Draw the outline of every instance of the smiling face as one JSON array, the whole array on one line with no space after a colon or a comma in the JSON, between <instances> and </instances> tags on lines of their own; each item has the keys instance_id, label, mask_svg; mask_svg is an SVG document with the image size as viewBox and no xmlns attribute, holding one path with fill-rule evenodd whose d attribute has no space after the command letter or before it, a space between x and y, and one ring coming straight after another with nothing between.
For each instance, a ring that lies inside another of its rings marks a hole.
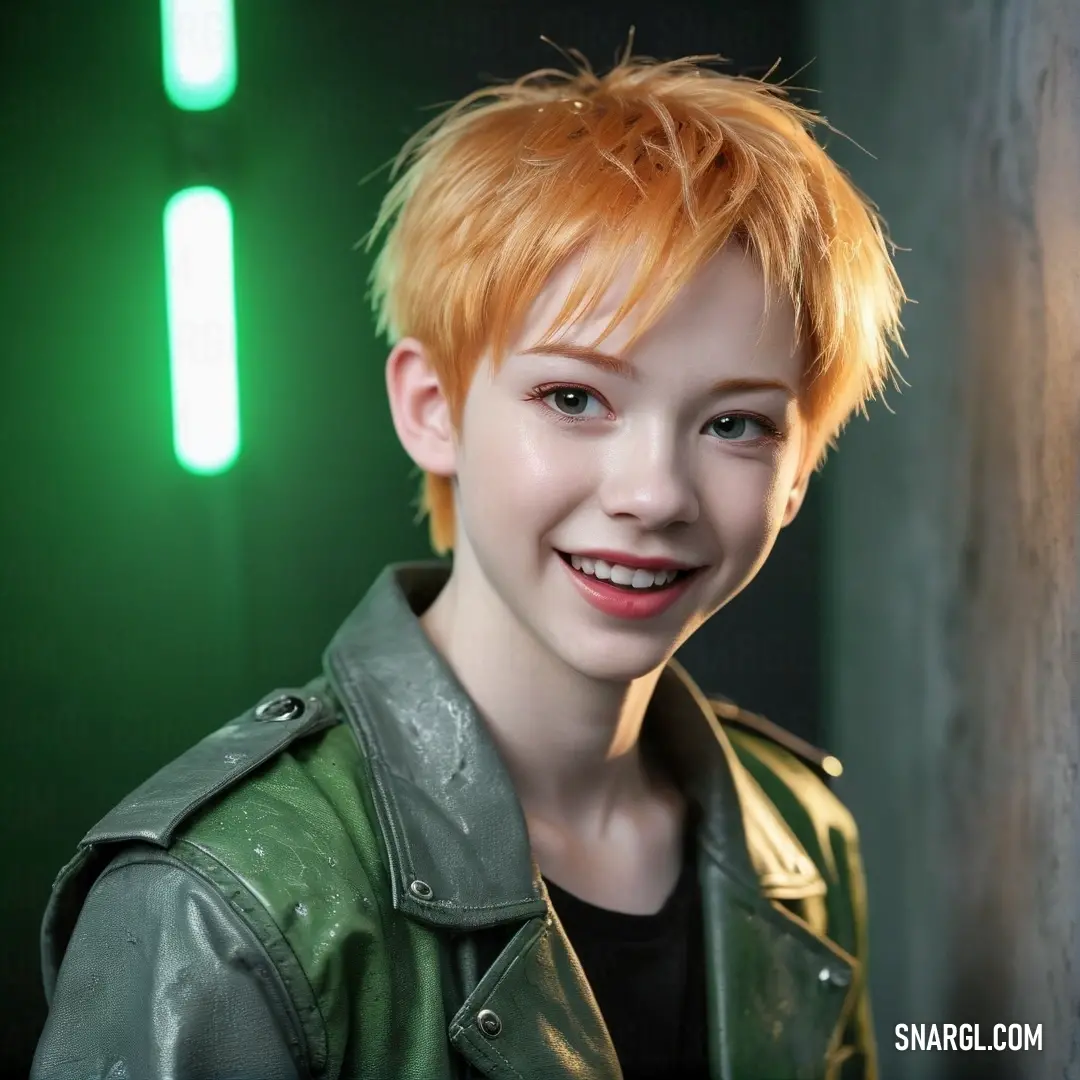
<instances>
[{"instance_id":1,"label":"smiling face","mask_svg":"<svg viewBox=\"0 0 1080 1080\"><path fill-rule=\"evenodd\" d=\"M728 247L698 272L653 327L623 356L618 346L633 330L628 320L603 342L603 354L584 348L606 326L626 291L621 277L590 316L561 333L557 345L538 346L573 284L573 263L553 277L534 305L519 338L498 371L483 363L472 381L453 448L457 522L454 573L461 591L476 587L501 605L541 646L584 674L603 679L634 679L662 664L695 629L748 583L801 503L805 479L800 468L806 432L797 397L805 365L790 302L776 294L768 298L759 265L740 249Z\"/></svg>"}]
</instances>

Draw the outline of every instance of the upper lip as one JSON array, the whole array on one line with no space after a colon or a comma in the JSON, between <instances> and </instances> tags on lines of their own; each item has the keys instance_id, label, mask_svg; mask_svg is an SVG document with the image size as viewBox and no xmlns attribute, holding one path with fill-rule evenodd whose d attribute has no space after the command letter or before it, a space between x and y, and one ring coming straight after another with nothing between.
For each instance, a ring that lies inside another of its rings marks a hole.
<instances>
[{"instance_id":1,"label":"upper lip","mask_svg":"<svg viewBox=\"0 0 1080 1080\"><path fill-rule=\"evenodd\" d=\"M701 564L663 557L649 557L607 549L576 549L571 551L567 549L566 554L597 560L601 560L609 564L617 564L628 568L658 571L663 570L691 570L699 568Z\"/></svg>"}]
</instances>

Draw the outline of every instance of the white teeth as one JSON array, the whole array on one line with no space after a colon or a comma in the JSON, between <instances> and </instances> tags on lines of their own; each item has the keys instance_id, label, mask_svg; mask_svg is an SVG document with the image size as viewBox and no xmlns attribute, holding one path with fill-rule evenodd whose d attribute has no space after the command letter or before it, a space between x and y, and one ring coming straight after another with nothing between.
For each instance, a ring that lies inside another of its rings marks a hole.
<instances>
[{"instance_id":1,"label":"white teeth","mask_svg":"<svg viewBox=\"0 0 1080 1080\"><path fill-rule=\"evenodd\" d=\"M601 580L608 580L620 586L642 589L669 584L677 577L679 571L673 570L652 571L632 568L617 564L609 564L603 560L593 559L577 555L570 555L569 559L573 568Z\"/></svg>"}]
</instances>

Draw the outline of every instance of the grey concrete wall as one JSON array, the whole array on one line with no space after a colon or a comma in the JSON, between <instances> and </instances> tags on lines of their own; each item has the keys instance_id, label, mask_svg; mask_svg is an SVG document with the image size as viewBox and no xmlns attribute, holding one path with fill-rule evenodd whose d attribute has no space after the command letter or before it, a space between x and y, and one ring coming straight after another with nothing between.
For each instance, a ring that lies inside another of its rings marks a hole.
<instances>
[{"instance_id":1,"label":"grey concrete wall","mask_svg":"<svg viewBox=\"0 0 1080 1080\"><path fill-rule=\"evenodd\" d=\"M916 304L906 312L909 387L867 423L856 421L827 472L827 739L848 767L840 788L860 819L870 886L875 1007L885 1078L1080 1077L1080 792L1080 598L1078 594L1080 499L1080 6L1075 0L818 0L815 10L816 65L801 81L821 88L820 106L834 125L875 155L873 159L833 136L833 152L880 205L896 242L901 275ZM1031 1053L899 1053L891 1048L896 1023L980 1021L985 1042L994 1022L1042 1023L1043 1050Z\"/></svg>"}]
</instances>

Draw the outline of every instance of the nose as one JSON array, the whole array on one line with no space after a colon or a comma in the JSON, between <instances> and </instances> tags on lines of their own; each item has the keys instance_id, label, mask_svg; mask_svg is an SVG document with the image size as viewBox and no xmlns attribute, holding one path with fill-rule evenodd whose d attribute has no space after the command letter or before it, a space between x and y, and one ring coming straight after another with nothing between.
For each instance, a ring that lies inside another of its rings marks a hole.
<instances>
[{"instance_id":1,"label":"nose","mask_svg":"<svg viewBox=\"0 0 1080 1080\"><path fill-rule=\"evenodd\" d=\"M599 493L601 507L609 517L627 516L635 518L643 527L653 530L676 524L688 524L696 521L700 511L693 472L686 454L681 451L677 439L657 426L653 429L626 433L608 445L603 478Z\"/></svg>"}]
</instances>

